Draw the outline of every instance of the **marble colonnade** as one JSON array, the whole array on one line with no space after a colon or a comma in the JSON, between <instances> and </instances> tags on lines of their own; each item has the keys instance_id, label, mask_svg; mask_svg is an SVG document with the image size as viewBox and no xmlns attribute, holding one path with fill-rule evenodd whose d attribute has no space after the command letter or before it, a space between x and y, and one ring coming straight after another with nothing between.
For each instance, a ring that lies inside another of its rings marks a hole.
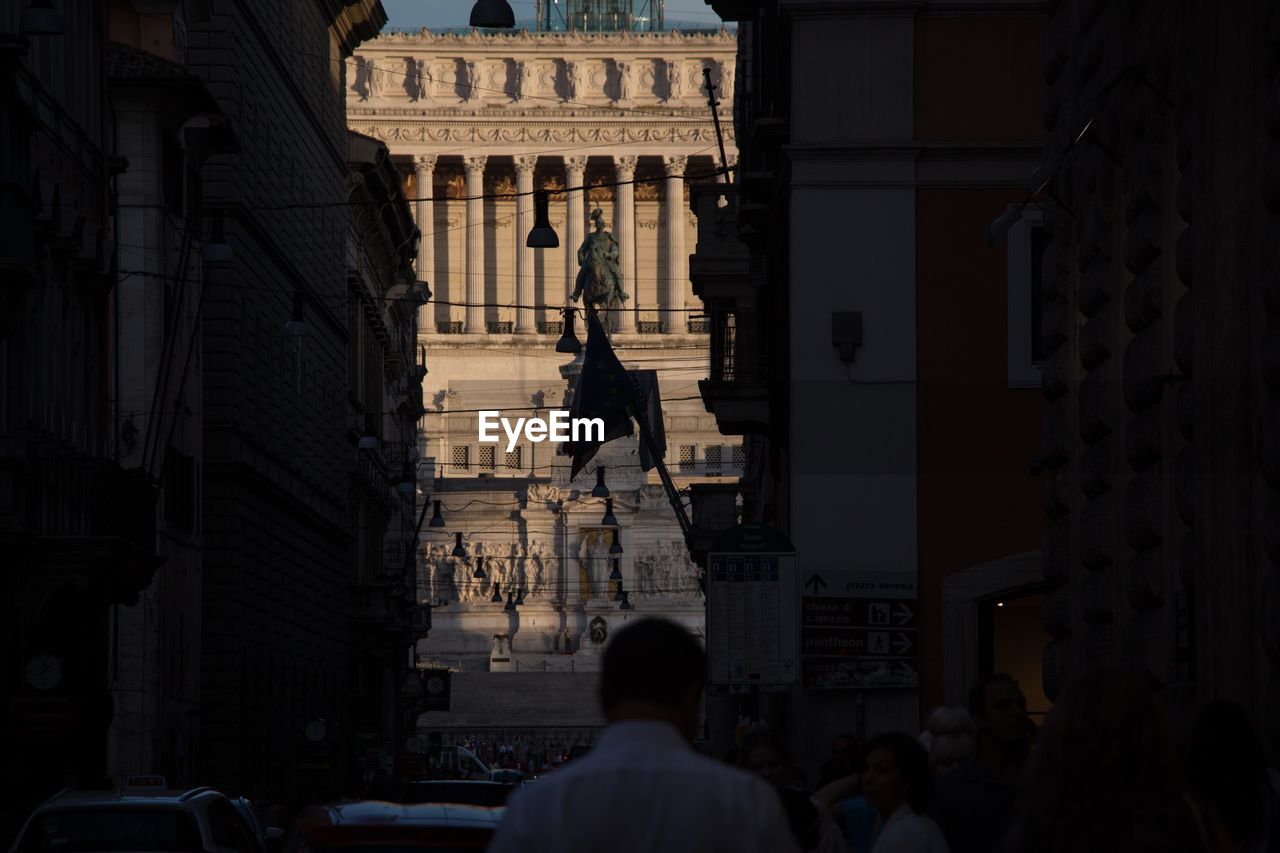
<instances>
[{"instance_id":1,"label":"marble colonnade","mask_svg":"<svg viewBox=\"0 0 1280 853\"><path fill-rule=\"evenodd\" d=\"M636 255L636 213L634 180L639 159L638 155L612 155L613 171L616 182L613 209L605 212L607 224L620 244L624 288L631 298L617 319L617 331L630 334L637 330L637 314L643 310L662 309L664 327L671 331L683 331L688 260L684 228L685 206L684 185L688 156L678 155L662 156L665 189L660 220L666 237L664 257L658 263L664 279L659 306L640 305ZM466 179L465 231L466 235L465 316L463 333L485 334L484 200L485 168L499 157L468 155L463 157ZM535 251L524 244L534 219L533 197L522 195L516 201L515 246L516 309L514 331L517 335L536 333ZM566 220L560 236L566 271L563 294L554 295L549 287L542 297L547 304L567 303L573 291L578 267L576 253L585 236L586 218L585 193L579 190L565 193ZM432 228L421 224L435 221L431 190L438 159L436 154L414 156L417 218L423 233L417 264L419 276L430 280L435 263ZM513 156L517 194L532 192L538 155ZM565 187L582 187L585 181L587 156L552 157L563 162ZM437 331L424 313L422 328L431 333Z\"/></svg>"}]
</instances>

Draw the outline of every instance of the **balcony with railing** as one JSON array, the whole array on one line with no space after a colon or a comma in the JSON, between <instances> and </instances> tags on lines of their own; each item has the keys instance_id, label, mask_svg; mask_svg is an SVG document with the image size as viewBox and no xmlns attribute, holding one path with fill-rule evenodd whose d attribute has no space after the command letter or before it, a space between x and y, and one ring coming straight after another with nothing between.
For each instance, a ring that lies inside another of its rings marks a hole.
<instances>
[{"instance_id":1,"label":"balcony with railing","mask_svg":"<svg viewBox=\"0 0 1280 853\"><path fill-rule=\"evenodd\" d=\"M699 390L707 410L715 415L719 429L723 434L742 435L763 433L768 430L769 416L767 355L759 326L761 319L756 311L713 309L709 313L711 335L709 377L699 381Z\"/></svg>"},{"instance_id":2,"label":"balcony with railing","mask_svg":"<svg viewBox=\"0 0 1280 853\"><path fill-rule=\"evenodd\" d=\"M40 572L84 576L114 603L136 604L139 593L148 586L162 559L156 555L156 511L159 486L137 470L125 470L111 460L97 457L67 455L37 458L15 472L22 509L22 524L36 545L35 564Z\"/></svg>"}]
</instances>

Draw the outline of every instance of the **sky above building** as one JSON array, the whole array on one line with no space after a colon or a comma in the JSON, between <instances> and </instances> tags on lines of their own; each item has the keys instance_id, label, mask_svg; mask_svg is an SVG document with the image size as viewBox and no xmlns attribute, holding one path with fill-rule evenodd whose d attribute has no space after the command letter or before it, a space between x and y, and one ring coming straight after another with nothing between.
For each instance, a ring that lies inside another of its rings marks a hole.
<instances>
[{"instance_id":1,"label":"sky above building","mask_svg":"<svg viewBox=\"0 0 1280 853\"><path fill-rule=\"evenodd\" d=\"M382 0L389 17L388 27L396 29L417 29L423 27L438 29L467 26L470 12L475 0ZM720 17L702 0L667 0L665 7L665 17L669 24L673 22L686 22L704 27L721 25ZM535 0L510 0L518 21L533 21L535 17Z\"/></svg>"}]
</instances>

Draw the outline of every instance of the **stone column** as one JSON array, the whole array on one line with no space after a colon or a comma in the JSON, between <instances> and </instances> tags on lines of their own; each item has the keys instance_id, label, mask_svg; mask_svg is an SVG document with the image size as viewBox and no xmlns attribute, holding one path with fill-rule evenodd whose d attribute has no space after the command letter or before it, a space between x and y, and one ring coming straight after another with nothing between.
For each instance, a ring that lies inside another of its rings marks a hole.
<instances>
[{"instance_id":1,"label":"stone column","mask_svg":"<svg viewBox=\"0 0 1280 853\"><path fill-rule=\"evenodd\" d=\"M534 250L526 246L527 236L533 224L533 197L527 194L533 192L533 178L537 155L521 155L514 158L516 177L516 207L515 240L516 317L514 332L518 334L533 334L536 330L534 272Z\"/></svg>"},{"instance_id":2,"label":"stone column","mask_svg":"<svg viewBox=\"0 0 1280 853\"><path fill-rule=\"evenodd\" d=\"M417 276L419 280L427 281L434 291L436 283L434 279L434 235L433 176L438 156L431 154L415 156L416 215L418 227L421 233L417 264ZM419 334L431 334L436 331L434 319L435 305L428 304L421 308L419 314Z\"/></svg>"},{"instance_id":3,"label":"stone column","mask_svg":"<svg viewBox=\"0 0 1280 853\"><path fill-rule=\"evenodd\" d=\"M463 157L466 171L466 256L466 301L464 333L483 334L486 330L485 324L484 293L484 204L482 199L484 170L487 159L487 155L471 155Z\"/></svg>"},{"instance_id":4,"label":"stone column","mask_svg":"<svg viewBox=\"0 0 1280 853\"><path fill-rule=\"evenodd\" d=\"M663 156L666 178L665 186L664 215L667 232L667 244L664 309L674 309L663 312L663 331L670 333L686 333L687 329L684 296L685 286L688 276L688 258L685 248L685 221L683 176L688 158L682 155Z\"/></svg>"},{"instance_id":5,"label":"stone column","mask_svg":"<svg viewBox=\"0 0 1280 853\"><path fill-rule=\"evenodd\" d=\"M623 333L634 333L636 329L636 313L638 286L636 273L634 184L621 182L633 180L639 157L632 155L614 157L616 180L621 183L615 188L615 218L613 230L620 249L620 263L623 281L623 288L631 298L617 313L617 318L614 328Z\"/></svg>"},{"instance_id":6,"label":"stone column","mask_svg":"<svg viewBox=\"0 0 1280 853\"><path fill-rule=\"evenodd\" d=\"M584 189L566 193L566 213L564 241L566 253L566 288L563 301L568 305L575 286L578 269L577 252L584 238L585 218L584 204L585 194ZM564 159L566 171L566 187L581 187L584 185L587 156L566 156Z\"/></svg>"}]
</instances>

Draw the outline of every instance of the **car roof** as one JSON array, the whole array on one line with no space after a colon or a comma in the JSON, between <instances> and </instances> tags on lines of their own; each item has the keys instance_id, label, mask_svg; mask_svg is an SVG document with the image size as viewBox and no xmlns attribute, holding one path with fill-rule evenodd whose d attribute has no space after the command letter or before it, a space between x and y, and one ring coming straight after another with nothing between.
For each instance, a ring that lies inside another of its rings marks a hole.
<instances>
[{"instance_id":1,"label":"car roof","mask_svg":"<svg viewBox=\"0 0 1280 853\"><path fill-rule=\"evenodd\" d=\"M93 805L124 805L142 807L170 807L203 800L211 796L221 796L215 789L202 787L190 789L65 790L51 797L41 806L42 810L70 809Z\"/></svg>"},{"instance_id":2,"label":"car roof","mask_svg":"<svg viewBox=\"0 0 1280 853\"><path fill-rule=\"evenodd\" d=\"M362 801L326 807L330 826L373 826L382 824L402 826L414 826L496 828L506 810L501 807L487 807L462 804L439 803L403 804L382 801Z\"/></svg>"}]
</instances>

